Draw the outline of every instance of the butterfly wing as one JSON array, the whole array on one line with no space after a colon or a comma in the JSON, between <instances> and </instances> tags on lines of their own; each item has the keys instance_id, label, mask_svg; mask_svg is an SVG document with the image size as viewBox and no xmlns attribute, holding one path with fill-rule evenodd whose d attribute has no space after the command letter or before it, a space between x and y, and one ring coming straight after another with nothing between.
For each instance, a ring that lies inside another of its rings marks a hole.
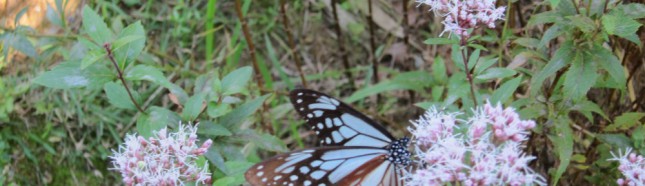
<instances>
[{"instance_id":1,"label":"butterfly wing","mask_svg":"<svg viewBox=\"0 0 645 186\"><path fill-rule=\"evenodd\" d=\"M252 185L265 185L269 186L274 185L345 185L402 185L401 172L394 164L386 160L388 151L382 148L368 147L329 146L295 151L275 156L251 167L245 174L247 181Z\"/></svg>"},{"instance_id":2,"label":"butterfly wing","mask_svg":"<svg viewBox=\"0 0 645 186\"><path fill-rule=\"evenodd\" d=\"M380 125L371 119L344 103L330 96L316 91L304 89L297 89L290 92L290 99L296 110L307 122L315 131L322 145L331 146L361 146L384 147L391 143L394 139L390 133Z\"/></svg>"}]
</instances>

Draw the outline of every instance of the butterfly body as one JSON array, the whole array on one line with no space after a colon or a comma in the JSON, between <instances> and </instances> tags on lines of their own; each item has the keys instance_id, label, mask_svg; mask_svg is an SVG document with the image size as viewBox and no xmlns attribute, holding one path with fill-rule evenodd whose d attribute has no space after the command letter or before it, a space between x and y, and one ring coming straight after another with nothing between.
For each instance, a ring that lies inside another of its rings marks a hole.
<instances>
[{"instance_id":1,"label":"butterfly body","mask_svg":"<svg viewBox=\"0 0 645 186\"><path fill-rule=\"evenodd\" d=\"M397 140L384 128L358 111L328 95L311 90L299 89L291 92L290 97L292 103L300 115L304 118L320 140L321 147L306 149L278 155L253 166L246 172L245 176L248 182L254 185L362 185L370 186L375 185L387 186L392 185L403 185L402 172L402 167L407 165L410 160L410 154L406 147L410 139L405 138Z\"/></svg>"}]
</instances>

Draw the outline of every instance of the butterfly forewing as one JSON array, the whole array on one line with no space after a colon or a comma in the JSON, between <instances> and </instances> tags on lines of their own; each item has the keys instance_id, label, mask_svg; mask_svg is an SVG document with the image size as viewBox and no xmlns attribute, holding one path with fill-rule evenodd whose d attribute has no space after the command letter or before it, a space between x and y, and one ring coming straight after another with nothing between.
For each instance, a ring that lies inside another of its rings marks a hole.
<instances>
[{"instance_id":1,"label":"butterfly forewing","mask_svg":"<svg viewBox=\"0 0 645 186\"><path fill-rule=\"evenodd\" d=\"M361 146L384 147L391 143L395 139L383 127L371 119L342 102L332 97L322 93L310 90L302 89L291 90L290 97L291 101L297 111L307 122L312 129L314 129L322 145L327 146Z\"/></svg>"},{"instance_id":2,"label":"butterfly forewing","mask_svg":"<svg viewBox=\"0 0 645 186\"><path fill-rule=\"evenodd\" d=\"M382 148L366 147L358 147L330 146L301 150L279 155L255 165L248 170L245 175L247 181L253 185L329 185L401 185L398 170L391 162L386 160L388 151Z\"/></svg>"}]
</instances>

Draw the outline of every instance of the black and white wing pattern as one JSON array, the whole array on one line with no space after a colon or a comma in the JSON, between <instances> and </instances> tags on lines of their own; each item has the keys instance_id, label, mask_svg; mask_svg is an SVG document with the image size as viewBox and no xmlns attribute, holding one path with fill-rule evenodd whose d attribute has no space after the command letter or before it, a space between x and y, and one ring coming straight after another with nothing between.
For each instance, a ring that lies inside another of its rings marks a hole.
<instances>
[{"instance_id":1,"label":"black and white wing pattern","mask_svg":"<svg viewBox=\"0 0 645 186\"><path fill-rule=\"evenodd\" d=\"M398 168L394 162L387 160L390 153L386 148L366 147L329 146L295 151L279 155L252 166L245 174L246 179L252 185L264 185L268 186L279 185L289 186L300 185L307 186L311 185L318 186L347 185L380 186L394 186L403 185L402 173L402 169Z\"/></svg>"},{"instance_id":2,"label":"black and white wing pattern","mask_svg":"<svg viewBox=\"0 0 645 186\"><path fill-rule=\"evenodd\" d=\"M390 144L395 140L389 132L379 124L346 104L330 96L316 91L305 89L297 89L290 92L290 100L299 114L304 117L308 124L316 133L320 141L323 146L361 146L384 147Z\"/></svg>"}]
</instances>

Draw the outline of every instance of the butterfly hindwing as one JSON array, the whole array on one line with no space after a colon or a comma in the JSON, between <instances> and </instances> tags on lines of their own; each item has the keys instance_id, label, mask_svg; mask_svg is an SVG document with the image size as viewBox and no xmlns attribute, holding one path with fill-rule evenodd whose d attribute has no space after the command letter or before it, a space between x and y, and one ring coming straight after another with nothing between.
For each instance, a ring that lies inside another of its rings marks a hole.
<instances>
[{"instance_id":1,"label":"butterfly hindwing","mask_svg":"<svg viewBox=\"0 0 645 186\"><path fill-rule=\"evenodd\" d=\"M386 160L387 150L382 148L368 147L363 147L329 146L295 151L279 155L264 161L255 165L248 170L245 175L247 181L253 185L328 185L401 185L400 170L392 163Z\"/></svg>"},{"instance_id":2,"label":"butterfly hindwing","mask_svg":"<svg viewBox=\"0 0 645 186\"><path fill-rule=\"evenodd\" d=\"M330 96L316 91L304 89L297 89L290 92L290 99L296 110L306 120L309 125L316 133L323 146L361 146L384 147L391 143L394 139L389 132L379 124L346 104Z\"/></svg>"}]
</instances>

